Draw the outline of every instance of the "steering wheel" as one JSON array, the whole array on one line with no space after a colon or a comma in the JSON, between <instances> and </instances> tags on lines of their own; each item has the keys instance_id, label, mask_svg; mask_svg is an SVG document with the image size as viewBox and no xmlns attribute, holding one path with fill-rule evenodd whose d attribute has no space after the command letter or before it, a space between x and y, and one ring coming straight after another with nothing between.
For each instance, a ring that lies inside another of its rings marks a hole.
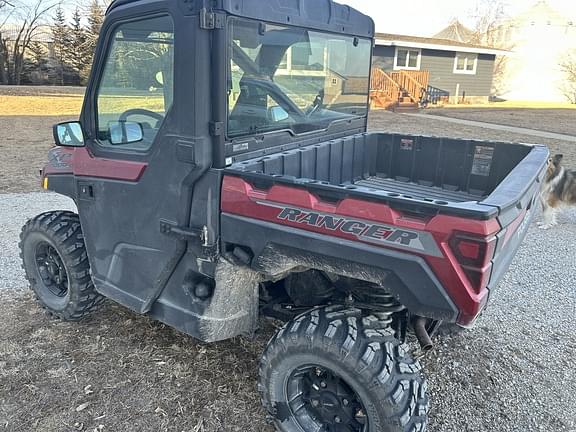
<instances>
[{"instance_id":1,"label":"steering wheel","mask_svg":"<svg viewBox=\"0 0 576 432\"><path fill-rule=\"evenodd\" d=\"M154 119L160 124L164 119L164 115L149 110L137 108L135 109L130 109L121 114L119 118L119 122L126 122L129 116L138 115L150 117Z\"/></svg>"}]
</instances>

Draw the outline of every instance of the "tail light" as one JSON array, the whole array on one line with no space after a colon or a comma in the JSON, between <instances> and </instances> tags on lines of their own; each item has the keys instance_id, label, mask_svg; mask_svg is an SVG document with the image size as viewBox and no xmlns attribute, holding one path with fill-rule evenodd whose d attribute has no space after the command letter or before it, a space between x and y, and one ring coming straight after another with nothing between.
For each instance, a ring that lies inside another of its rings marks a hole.
<instances>
[{"instance_id":1,"label":"tail light","mask_svg":"<svg viewBox=\"0 0 576 432\"><path fill-rule=\"evenodd\" d=\"M477 293L482 292L486 287L490 279L492 268L491 262L494 256L496 245L496 236L486 237L478 237L459 233L454 235L450 242L450 246L457 260L472 286Z\"/></svg>"}]
</instances>

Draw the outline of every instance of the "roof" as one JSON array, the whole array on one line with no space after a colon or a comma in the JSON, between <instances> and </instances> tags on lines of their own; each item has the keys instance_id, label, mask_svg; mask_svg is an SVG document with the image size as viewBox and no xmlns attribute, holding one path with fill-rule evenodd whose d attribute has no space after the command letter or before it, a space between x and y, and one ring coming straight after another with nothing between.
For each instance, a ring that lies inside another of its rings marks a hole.
<instances>
[{"instance_id":1,"label":"roof","mask_svg":"<svg viewBox=\"0 0 576 432\"><path fill-rule=\"evenodd\" d=\"M385 46L397 46L411 48L420 48L447 51L466 52L482 54L501 55L506 55L510 51L499 49L451 40L432 37L420 37L404 35L377 33L375 37L376 39L376 45Z\"/></svg>"},{"instance_id":2,"label":"roof","mask_svg":"<svg viewBox=\"0 0 576 432\"><path fill-rule=\"evenodd\" d=\"M442 39L465 43L469 43L476 37L476 33L472 30L463 25L460 21L454 20L450 25L435 35L434 34L433 38L438 39Z\"/></svg>"},{"instance_id":3,"label":"roof","mask_svg":"<svg viewBox=\"0 0 576 432\"><path fill-rule=\"evenodd\" d=\"M576 24L576 17L568 17L563 15L552 7L546 1L540 0L524 12L514 18L511 24L519 26L540 24L556 26L567 26Z\"/></svg>"}]
</instances>

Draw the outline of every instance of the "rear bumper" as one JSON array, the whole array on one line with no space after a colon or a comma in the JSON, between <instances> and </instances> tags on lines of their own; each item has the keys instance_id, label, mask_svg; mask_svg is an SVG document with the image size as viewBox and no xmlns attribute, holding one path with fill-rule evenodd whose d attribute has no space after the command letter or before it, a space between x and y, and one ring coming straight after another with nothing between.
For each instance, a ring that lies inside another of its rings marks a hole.
<instances>
[{"instance_id":1,"label":"rear bumper","mask_svg":"<svg viewBox=\"0 0 576 432\"><path fill-rule=\"evenodd\" d=\"M239 245L249 248L254 254L252 265L253 269L268 275L278 275L297 267L314 268L381 284L389 288L392 292L412 313L437 320L457 322L459 311L423 258L416 255L395 250L382 248L302 230L246 217L223 213L221 220L221 234L223 242Z\"/></svg>"}]
</instances>

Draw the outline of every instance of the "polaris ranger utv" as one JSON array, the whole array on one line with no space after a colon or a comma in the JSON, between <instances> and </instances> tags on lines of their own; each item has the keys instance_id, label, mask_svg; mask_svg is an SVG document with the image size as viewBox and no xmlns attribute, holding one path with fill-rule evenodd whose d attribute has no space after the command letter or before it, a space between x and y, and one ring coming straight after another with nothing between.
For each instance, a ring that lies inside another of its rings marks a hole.
<instances>
[{"instance_id":1,"label":"polaris ranger utv","mask_svg":"<svg viewBox=\"0 0 576 432\"><path fill-rule=\"evenodd\" d=\"M483 310L525 235L549 153L541 146L366 132L374 25L370 17L328 0L115 0L107 11L80 120L54 126L55 143L41 176L44 188L73 198L80 214L61 211L42 214L25 224L20 240L25 273L41 304L56 317L75 321L96 310L106 297L204 341L217 341L240 335L254 335L262 315L287 322L271 340L261 360L258 390L279 431L292 432L332 431L413 432L426 430L428 397L420 365L402 346L408 332L414 332L423 349L431 348L431 335L441 322L470 326Z\"/></svg>"}]
</instances>

